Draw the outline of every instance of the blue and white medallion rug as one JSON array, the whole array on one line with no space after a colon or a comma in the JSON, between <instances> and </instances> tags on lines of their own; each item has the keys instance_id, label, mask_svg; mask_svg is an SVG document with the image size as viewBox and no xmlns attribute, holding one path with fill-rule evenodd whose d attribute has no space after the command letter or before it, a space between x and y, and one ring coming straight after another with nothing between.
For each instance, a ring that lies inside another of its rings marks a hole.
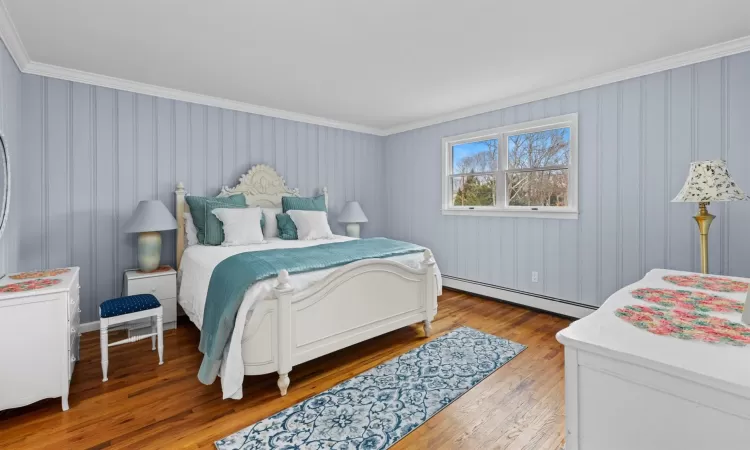
<instances>
[{"instance_id":1,"label":"blue and white medallion rug","mask_svg":"<svg viewBox=\"0 0 750 450\"><path fill-rule=\"evenodd\" d=\"M524 350L524 345L481 332L472 328L462 327L378 366L227 437L215 443L219 450L237 449L334 450L367 449L387 449Z\"/></svg>"}]
</instances>

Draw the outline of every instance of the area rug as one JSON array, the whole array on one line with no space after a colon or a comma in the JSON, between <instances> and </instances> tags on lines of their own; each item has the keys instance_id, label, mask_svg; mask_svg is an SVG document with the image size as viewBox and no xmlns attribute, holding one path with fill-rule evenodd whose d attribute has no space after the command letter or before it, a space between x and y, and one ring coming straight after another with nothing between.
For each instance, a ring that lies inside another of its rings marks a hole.
<instances>
[{"instance_id":1,"label":"area rug","mask_svg":"<svg viewBox=\"0 0 750 450\"><path fill-rule=\"evenodd\" d=\"M219 450L238 449L297 449L302 450L337 449L387 449L516 356L525 349L524 345L481 332L472 328L461 327L421 346L250 426L215 443Z\"/></svg>"}]
</instances>

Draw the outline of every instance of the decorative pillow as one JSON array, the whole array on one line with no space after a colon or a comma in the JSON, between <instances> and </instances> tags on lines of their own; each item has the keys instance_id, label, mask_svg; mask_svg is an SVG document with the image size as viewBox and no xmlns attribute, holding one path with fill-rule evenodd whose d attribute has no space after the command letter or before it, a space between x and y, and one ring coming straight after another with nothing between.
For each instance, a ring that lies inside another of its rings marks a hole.
<instances>
[{"instance_id":1,"label":"decorative pillow","mask_svg":"<svg viewBox=\"0 0 750 450\"><path fill-rule=\"evenodd\" d=\"M327 211L325 200L325 195L321 195L314 197L294 197L288 196L282 197L282 205L283 213L286 213L291 210L316 211Z\"/></svg>"},{"instance_id":2,"label":"decorative pillow","mask_svg":"<svg viewBox=\"0 0 750 450\"><path fill-rule=\"evenodd\" d=\"M262 213L261 209L256 207L249 207L247 208L217 208L210 211L222 222L224 235L224 239L221 245L226 246L244 245L264 243L262 228L259 226Z\"/></svg>"},{"instance_id":3,"label":"decorative pillow","mask_svg":"<svg viewBox=\"0 0 750 450\"><path fill-rule=\"evenodd\" d=\"M265 238L271 238L279 236L278 226L277 222L276 215L282 213L282 208L261 208L263 213L263 233Z\"/></svg>"},{"instance_id":4,"label":"decorative pillow","mask_svg":"<svg viewBox=\"0 0 750 450\"><path fill-rule=\"evenodd\" d=\"M279 237L284 240L297 240L298 238L297 229L294 222L289 215L290 214L276 214L278 233Z\"/></svg>"},{"instance_id":5,"label":"decorative pillow","mask_svg":"<svg viewBox=\"0 0 750 450\"><path fill-rule=\"evenodd\" d=\"M242 193L228 197L204 197L188 196L186 197L197 233L198 243L205 245L220 245L224 239L221 222L210 211L217 208L246 208L245 197Z\"/></svg>"},{"instance_id":6,"label":"decorative pillow","mask_svg":"<svg viewBox=\"0 0 750 450\"><path fill-rule=\"evenodd\" d=\"M290 210L288 213L297 228L298 240L305 240L328 239L333 238L333 234L328 223L326 211L314 211Z\"/></svg>"},{"instance_id":7,"label":"decorative pillow","mask_svg":"<svg viewBox=\"0 0 750 450\"><path fill-rule=\"evenodd\" d=\"M198 244L197 230L193 221L191 213L187 212L183 214L185 224L186 242L188 247L194 245Z\"/></svg>"}]
</instances>

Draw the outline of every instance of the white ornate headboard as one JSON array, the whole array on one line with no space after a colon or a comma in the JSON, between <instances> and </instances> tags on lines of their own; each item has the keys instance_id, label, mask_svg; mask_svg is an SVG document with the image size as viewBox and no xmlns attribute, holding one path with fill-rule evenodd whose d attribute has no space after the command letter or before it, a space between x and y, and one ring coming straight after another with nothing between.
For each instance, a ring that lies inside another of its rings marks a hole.
<instances>
[{"instance_id":1,"label":"white ornate headboard","mask_svg":"<svg viewBox=\"0 0 750 450\"><path fill-rule=\"evenodd\" d=\"M281 208L281 199L285 196L299 196L299 188L289 188L282 177L270 166L260 164L254 166L245 174L240 177L239 184L231 188L223 187L217 197L225 197L238 194L244 194L248 206L256 206L272 208ZM180 181L175 192L176 198L177 240L176 251L178 270L181 263L181 259L185 246L185 226L184 213L189 211L185 198L187 192ZM327 188L323 187L322 192L325 197L326 209L328 206L328 197Z\"/></svg>"}]
</instances>

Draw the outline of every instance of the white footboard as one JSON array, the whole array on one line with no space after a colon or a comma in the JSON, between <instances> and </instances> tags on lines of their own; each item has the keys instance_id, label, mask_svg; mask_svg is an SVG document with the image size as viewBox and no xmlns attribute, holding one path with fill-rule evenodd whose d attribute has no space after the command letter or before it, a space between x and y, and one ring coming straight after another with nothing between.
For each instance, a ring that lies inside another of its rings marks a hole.
<instances>
[{"instance_id":1,"label":"white footboard","mask_svg":"<svg viewBox=\"0 0 750 450\"><path fill-rule=\"evenodd\" d=\"M280 393L285 396L289 381L288 375L293 366L402 327L424 321L426 336L431 332L430 323L437 312L437 284L435 276L435 263L430 251L426 249L420 269L414 269L400 263L384 259L363 260L341 267L320 282L296 293L288 283L288 272L282 271L279 275L274 299L265 300L257 305L246 327L242 350L246 376L278 372Z\"/></svg>"}]
</instances>

